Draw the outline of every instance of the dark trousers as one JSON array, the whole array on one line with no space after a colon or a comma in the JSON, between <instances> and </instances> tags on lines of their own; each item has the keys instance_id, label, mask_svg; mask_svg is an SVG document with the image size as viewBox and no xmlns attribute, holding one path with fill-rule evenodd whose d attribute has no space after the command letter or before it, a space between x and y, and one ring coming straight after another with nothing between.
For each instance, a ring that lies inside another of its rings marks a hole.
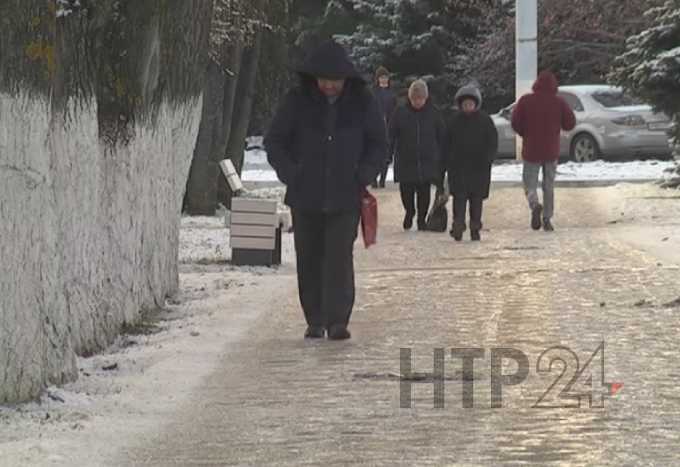
<instances>
[{"instance_id":1,"label":"dark trousers","mask_svg":"<svg viewBox=\"0 0 680 467\"><path fill-rule=\"evenodd\" d=\"M466 225L466 213L468 204L469 204L470 230L481 230L482 226L482 222L483 198L479 197L471 197L459 195L454 195L453 200L453 222L465 229Z\"/></svg>"},{"instance_id":2,"label":"dark trousers","mask_svg":"<svg viewBox=\"0 0 680 467\"><path fill-rule=\"evenodd\" d=\"M376 188L379 187L384 187L385 185L387 175L388 171L389 165L386 164L381 171L372 184L372 187Z\"/></svg>"},{"instance_id":3,"label":"dark trousers","mask_svg":"<svg viewBox=\"0 0 680 467\"><path fill-rule=\"evenodd\" d=\"M296 250L299 296L308 326L317 326L348 325L355 298L353 250L358 231L359 213L357 208L357 212L348 212L330 213L293 211L294 233L294 241Z\"/></svg>"},{"instance_id":4,"label":"dark trousers","mask_svg":"<svg viewBox=\"0 0 680 467\"><path fill-rule=\"evenodd\" d=\"M400 190L402 202L404 208L407 216L413 217L417 214L418 221L423 222L425 221L429 208L431 197L431 183L400 183Z\"/></svg>"},{"instance_id":5,"label":"dark trousers","mask_svg":"<svg viewBox=\"0 0 680 467\"><path fill-rule=\"evenodd\" d=\"M389 166L386 164L382 170L379 175L379 185L382 187L386 186L385 185L387 175Z\"/></svg>"}]
</instances>

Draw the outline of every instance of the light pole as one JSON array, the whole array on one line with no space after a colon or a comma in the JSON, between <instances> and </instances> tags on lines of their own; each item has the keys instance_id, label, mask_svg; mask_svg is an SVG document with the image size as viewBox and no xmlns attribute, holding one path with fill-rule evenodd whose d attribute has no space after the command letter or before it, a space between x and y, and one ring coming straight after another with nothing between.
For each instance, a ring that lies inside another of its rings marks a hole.
<instances>
[{"instance_id":1,"label":"light pole","mask_svg":"<svg viewBox=\"0 0 680 467\"><path fill-rule=\"evenodd\" d=\"M537 0L516 0L515 12L516 18L516 101L523 95L529 92L537 76ZM516 138L516 159L521 159L521 139L518 135Z\"/></svg>"}]
</instances>

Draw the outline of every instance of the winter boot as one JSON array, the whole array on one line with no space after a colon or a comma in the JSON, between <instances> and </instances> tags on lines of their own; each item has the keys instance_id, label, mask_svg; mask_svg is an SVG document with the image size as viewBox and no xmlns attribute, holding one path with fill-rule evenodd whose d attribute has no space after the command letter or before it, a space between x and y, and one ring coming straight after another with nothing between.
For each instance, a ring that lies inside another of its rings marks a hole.
<instances>
[{"instance_id":1,"label":"winter boot","mask_svg":"<svg viewBox=\"0 0 680 467\"><path fill-rule=\"evenodd\" d=\"M322 326L308 326L305 332L304 337L307 339L315 339L324 338L325 334L325 328Z\"/></svg>"},{"instance_id":2,"label":"winter boot","mask_svg":"<svg viewBox=\"0 0 680 467\"><path fill-rule=\"evenodd\" d=\"M412 228L413 224L413 218L414 216L412 214L406 213L403 222L403 229L405 230L409 230Z\"/></svg>"},{"instance_id":3,"label":"winter boot","mask_svg":"<svg viewBox=\"0 0 680 467\"><path fill-rule=\"evenodd\" d=\"M478 230L471 230L470 235L471 242L472 241L479 241L481 240L480 231Z\"/></svg>"},{"instance_id":4,"label":"winter boot","mask_svg":"<svg viewBox=\"0 0 680 467\"><path fill-rule=\"evenodd\" d=\"M542 205L541 204L537 204L532 210L531 223L531 228L534 230L540 230L541 226L541 216L543 209Z\"/></svg>"},{"instance_id":5,"label":"winter boot","mask_svg":"<svg viewBox=\"0 0 680 467\"><path fill-rule=\"evenodd\" d=\"M346 326L342 325L332 325L329 329L328 334L328 338L332 340L339 340L350 339L351 335Z\"/></svg>"},{"instance_id":6,"label":"winter boot","mask_svg":"<svg viewBox=\"0 0 680 467\"><path fill-rule=\"evenodd\" d=\"M457 241L461 241L463 236L463 234L466 228L464 224L458 224L454 223L450 232L450 235Z\"/></svg>"}]
</instances>

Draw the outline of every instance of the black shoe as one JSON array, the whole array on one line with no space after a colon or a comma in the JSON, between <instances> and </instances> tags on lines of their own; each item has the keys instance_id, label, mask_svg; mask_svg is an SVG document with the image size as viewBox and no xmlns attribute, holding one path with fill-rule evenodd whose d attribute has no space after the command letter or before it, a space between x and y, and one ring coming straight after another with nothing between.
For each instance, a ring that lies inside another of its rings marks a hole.
<instances>
[{"instance_id":1,"label":"black shoe","mask_svg":"<svg viewBox=\"0 0 680 467\"><path fill-rule=\"evenodd\" d=\"M539 230L541 227L541 217L543 208L541 204L537 204L532 210L531 223L531 228L534 230Z\"/></svg>"},{"instance_id":2,"label":"black shoe","mask_svg":"<svg viewBox=\"0 0 680 467\"><path fill-rule=\"evenodd\" d=\"M379 188L385 188L385 183L386 182L383 181L379 182Z\"/></svg>"},{"instance_id":3,"label":"black shoe","mask_svg":"<svg viewBox=\"0 0 680 467\"><path fill-rule=\"evenodd\" d=\"M308 326L305 332L304 337L306 338L317 339L324 338L325 334L325 328L322 326Z\"/></svg>"},{"instance_id":4,"label":"black shoe","mask_svg":"<svg viewBox=\"0 0 680 467\"><path fill-rule=\"evenodd\" d=\"M334 325L329 328L328 338L332 340L341 340L350 339L351 335L346 326L342 325Z\"/></svg>"},{"instance_id":5,"label":"black shoe","mask_svg":"<svg viewBox=\"0 0 680 467\"><path fill-rule=\"evenodd\" d=\"M454 224L451 229L450 234L456 241L461 241L463 236L463 232L465 231L465 226Z\"/></svg>"},{"instance_id":6,"label":"black shoe","mask_svg":"<svg viewBox=\"0 0 680 467\"><path fill-rule=\"evenodd\" d=\"M423 231L427 230L427 228L426 221L423 219L419 219L417 222L417 227L418 231Z\"/></svg>"},{"instance_id":7,"label":"black shoe","mask_svg":"<svg viewBox=\"0 0 680 467\"><path fill-rule=\"evenodd\" d=\"M378 183L376 182L372 182L371 185L372 188L378 188Z\"/></svg>"},{"instance_id":8,"label":"black shoe","mask_svg":"<svg viewBox=\"0 0 680 467\"><path fill-rule=\"evenodd\" d=\"M470 237L472 241L480 241L481 239L479 230L471 230Z\"/></svg>"},{"instance_id":9,"label":"black shoe","mask_svg":"<svg viewBox=\"0 0 680 467\"><path fill-rule=\"evenodd\" d=\"M549 232L553 232L554 230L554 228L549 219L544 219L543 222L543 227L544 231Z\"/></svg>"},{"instance_id":10,"label":"black shoe","mask_svg":"<svg viewBox=\"0 0 680 467\"><path fill-rule=\"evenodd\" d=\"M413 224L413 215L406 214L403 221L403 226L404 230L409 230L412 228Z\"/></svg>"}]
</instances>

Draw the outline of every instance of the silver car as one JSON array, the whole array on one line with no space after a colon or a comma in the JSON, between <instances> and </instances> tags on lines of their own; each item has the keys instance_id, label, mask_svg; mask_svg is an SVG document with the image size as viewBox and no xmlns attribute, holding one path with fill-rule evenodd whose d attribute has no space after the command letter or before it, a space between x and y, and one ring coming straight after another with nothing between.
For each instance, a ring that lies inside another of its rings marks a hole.
<instances>
[{"instance_id":1,"label":"silver car","mask_svg":"<svg viewBox=\"0 0 680 467\"><path fill-rule=\"evenodd\" d=\"M580 162L592 161L598 158L606 159L640 157L670 158L673 154L668 140L672 122L666 115L653 112L650 106L638 102L626 94L619 88L606 85L576 85L559 87L558 94L565 99L575 113L577 121L576 127L571 132L562 132L561 139L560 157ZM491 116L499 133L499 157L515 157L515 134L510 123L513 104Z\"/></svg>"}]
</instances>

